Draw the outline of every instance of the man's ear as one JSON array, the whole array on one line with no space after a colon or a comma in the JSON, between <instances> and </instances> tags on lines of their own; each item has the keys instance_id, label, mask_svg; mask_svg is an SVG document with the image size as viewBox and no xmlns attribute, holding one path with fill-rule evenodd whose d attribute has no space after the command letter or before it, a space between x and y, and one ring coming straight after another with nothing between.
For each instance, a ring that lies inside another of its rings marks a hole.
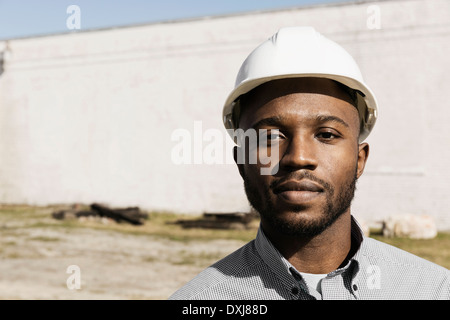
<instances>
[{"instance_id":1,"label":"man's ear","mask_svg":"<svg viewBox=\"0 0 450 320\"><path fill-rule=\"evenodd\" d=\"M359 178L363 173L369 154L369 145L366 143L363 143L359 144L358 160L357 165L357 178Z\"/></svg>"},{"instance_id":2,"label":"man's ear","mask_svg":"<svg viewBox=\"0 0 450 320\"><path fill-rule=\"evenodd\" d=\"M234 146L233 149L233 157L236 164L238 168L240 174L243 179L244 177L244 166L241 162L243 161L238 161L238 154L240 153L239 149L242 148L239 146Z\"/></svg>"}]
</instances>

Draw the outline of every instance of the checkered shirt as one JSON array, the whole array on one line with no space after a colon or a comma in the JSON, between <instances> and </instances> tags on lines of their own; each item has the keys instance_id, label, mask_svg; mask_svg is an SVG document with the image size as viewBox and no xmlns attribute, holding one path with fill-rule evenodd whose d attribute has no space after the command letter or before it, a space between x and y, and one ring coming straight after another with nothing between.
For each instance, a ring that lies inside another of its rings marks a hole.
<instances>
[{"instance_id":1,"label":"checkered shirt","mask_svg":"<svg viewBox=\"0 0 450 320\"><path fill-rule=\"evenodd\" d=\"M174 300L270 300L275 299L296 300L333 299L337 300L378 299L400 299L404 300L417 299L441 299L450 300L450 271L442 267L397 248L364 236L356 222L352 217L352 240L360 242L359 249L347 265L328 274L321 282L321 294L308 286L300 274L279 252L268 239L260 228L255 239L206 269L168 298Z\"/></svg>"}]
</instances>

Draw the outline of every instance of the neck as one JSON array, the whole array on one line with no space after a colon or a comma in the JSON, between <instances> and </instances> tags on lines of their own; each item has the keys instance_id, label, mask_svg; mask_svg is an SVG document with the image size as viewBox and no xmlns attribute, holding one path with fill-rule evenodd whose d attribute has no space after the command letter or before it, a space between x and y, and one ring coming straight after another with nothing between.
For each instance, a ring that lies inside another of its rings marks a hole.
<instances>
[{"instance_id":1,"label":"neck","mask_svg":"<svg viewBox=\"0 0 450 320\"><path fill-rule=\"evenodd\" d=\"M346 263L351 256L352 251L351 230L351 219L350 210L340 216L333 224L319 235L312 237L287 236L278 232L262 221L261 225L265 234L282 255L300 272L316 274L327 274L337 269Z\"/></svg>"}]
</instances>

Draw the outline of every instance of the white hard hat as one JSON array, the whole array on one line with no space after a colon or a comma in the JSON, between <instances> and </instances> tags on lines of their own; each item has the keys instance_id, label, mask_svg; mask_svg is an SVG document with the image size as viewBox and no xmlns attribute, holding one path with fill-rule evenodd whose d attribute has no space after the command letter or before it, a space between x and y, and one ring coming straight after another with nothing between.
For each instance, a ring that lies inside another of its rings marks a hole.
<instances>
[{"instance_id":1,"label":"white hard hat","mask_svg":"<svg viewBox=\"0 0 450 320\"><path fill-rule=\"evenodd\" d=\"M331 79L343 84L357 92L357 106L360 116L361 123L360 136L360 142L366 139L374 126L377 116L377 105L375 96L363 80L359 67L349 53L336 43L326 38L310 27L290 27L280 29L277 33L253 50L243 63L237 76L234 89L228 97L223 109L223 121L226 129L236 129L233 119L233 109L239 97L264 83L277 79L307 77L315 77Z\"/></svg>"}]
</instances>

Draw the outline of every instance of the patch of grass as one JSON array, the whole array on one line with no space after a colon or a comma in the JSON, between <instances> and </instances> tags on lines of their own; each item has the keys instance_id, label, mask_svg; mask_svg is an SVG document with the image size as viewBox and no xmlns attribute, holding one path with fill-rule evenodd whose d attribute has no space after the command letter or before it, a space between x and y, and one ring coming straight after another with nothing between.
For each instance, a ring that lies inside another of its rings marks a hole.
<instances>
[{"instance_id":1,"label":"patch of grass","mask_svg":"<svg viewBox=\"0 0 450 320\"><path fill-rule=\"evenodd\" d=\"M247 242L255 238L257 229L257 224L252 228L244 230L228 229L183 228L181 225L174 223L180 219L197 219L201 216L183 215L167 212L149 212L148 217L143 225L137 226L124 223L117 223L113 222L106 224L96 221L92 221L80 222L76 220L64 221L59 221L58 225L70 228L89 228L101 230L115 231L132 235L141 236L153 236L175 241L189 242L190 241L205 241L217 239L232 239ZM48 223L44 226L49 227Z\"/></svg>"},{"instance_id":2,"label":"patch of grass","mask_svg":"<svg viewBox=\"0 0 450 320\"><path fill-rule=\"evenodd\" d=\"M151 256L145 256L147 257L143 257L142 261L147 262L155 262L161 260L157 257Z\"/></svg>"},{"instance_id":3,"label":"patch of grass","mask_svg":"<svg viewBox=\"0 0 450 320\"><path fill-rule=\"evenodd\" d=\"M174 223L180 219L196 219L202 216L182 215L170 212L148 212L148 217L143 225L139 226L131 225L127 223L119 223L113 222L106 224L94 220L81 222L76 219L70 220L57 220L52 218L51 214L56 211L60 210L65 207L57 206L39 207L15 205L0 205L0 225L6 225L8 230L13 231L26 228L63 228L68 230L82 228L113 231L139 236L153 236L175 241L187 242L196 240L205 241L216 239L232 239L247 242L255 238L256 234L257 226L246 230L190 228L188 229Z\"/></svg>"},{"instance_id":4,"label":"patch of grass","mask_svg":"<svg viewBox=\"0 0 450 320\"><path fill-rule=\"evenodd\" d=\"M50 242L56 242L61 240L59 238L51 237L41 236L37 236L35 237L31 237L27 239L30 240L35 241Z\"/></svg>"},{"instance_id":5,"label":"patch of grass","mask_svg":"<svg viewBox=\"0 0 450 320\"><path fill-rule=\"evenodd\" d=\"M39 221L24 225L23 228L69 228L67 229L74 228L82 227L84 226L77 221L75 220L65 220L61 221L57 220L42 220L44 221Z\"/></svg>"},{"instance_id":6,"label":"patch of grass","mask_svg":"<svg viewBox=\"0 0 450 320\"><path fill-rule=\"evenodd\" d=\"M19 220L31 218L35 219L39 218L48 217L48 213L53 211L58 206L49 206L43 207L23 205L6 205L2 204L4 205L0 205L0 222L8 221L10 219Z\"/></svg>"},{"instance_id":7,"label":"patch of grass","mask_svg":"<svg viewBox=\"0 0 450 320\"><path fill-rule=\"evenodd\" d=\"M8 254L7 254L5 258L8 259L17 259L22 257L17 253L13 252L12 252Z\"/></svg>"}]
</instances>

